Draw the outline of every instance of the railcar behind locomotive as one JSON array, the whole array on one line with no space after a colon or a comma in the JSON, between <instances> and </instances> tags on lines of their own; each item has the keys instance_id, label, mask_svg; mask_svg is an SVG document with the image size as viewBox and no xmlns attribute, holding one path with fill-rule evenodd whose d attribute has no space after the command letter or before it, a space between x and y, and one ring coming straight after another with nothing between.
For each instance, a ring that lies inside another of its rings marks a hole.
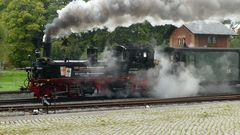
<instances>
[{"instance_id":1,"label":"railcar behind locomotive","mask_svg":"<svg viewBox=\"0 0 240 135\"><path fill-rule=\"evenodd\" d=\"M50 97L55 96L66 96L70 97L74 96L97 95L101 95L117 97L124 97L132 95L136 93L145 94L146 96L148 87L147 79L143 78L136 78L136 72L142 70L146 70L150 68L154 67L154 52L151 47L143 46L138 46L138 47L131 45L120 46L116 46L113 50L114 52L114 56L117 60L114 67L109 66L106 62L98 61L98 54L97 49L93 48L87 49L87 53L88 59L79 61L69 60L55 61L50 58L50 44L45 44L45 57L39 57L33 62L33 67L28 70L29 75L28 78L29 82L28 86L29 90L33 92L37 97L48 96Z\"/></svg>"},{"instance_id":2,"label":"railcar behind locomotive","mask_svg":"<svg viewBox=\"0 0 240 135\"><path fill-rule=\"evenodd\" d=\"M170 48L168 47L161 50L163 52L167 55L172 62L173 63L177 63L176 65L177 67L180 63L184 64L185 67L189 66L193 66L195 68L194 73L196 77L200 79L200 83L203 88L205 88L204 92L208 92L207 91L206 87L215 85L221 86L225 85L228 89L232 89L224 92L239 92L240 78L240 49L238 48ZM223 88L216 87L214 87L219 89L215 89L216 93L220 91L221 90L218 90ZM209 88L213 90L213 87Z\"/></svg>"}]
</instances>

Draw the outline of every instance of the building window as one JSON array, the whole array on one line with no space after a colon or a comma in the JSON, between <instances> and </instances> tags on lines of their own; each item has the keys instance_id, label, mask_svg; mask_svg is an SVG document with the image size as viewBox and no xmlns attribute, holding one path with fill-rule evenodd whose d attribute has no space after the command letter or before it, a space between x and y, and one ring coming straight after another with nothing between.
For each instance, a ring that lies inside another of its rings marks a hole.
<instances>
[{"instance_id":1,"label":"building window","mask_svg":"<svg viewBox=\"0 0 240 135\"><path fill-rule=\"evenodd\" d=\"M216 42L216 36L209 36L208 39L208 44L212 45L210 44L216 44L217 40Z\"/></svg>"},{"instance_id":2,"label":"building window","mask_svg":"<svg viewBox=\"0 0 240 135\"><path fill-rule=\"evenodd\" d=\"M181 47L181 38L178 38L178 46Z\"/></svg>"},{"instance_id":3,"label":"building window","mask_svg":"<svg viewBox=\"0 0 240 135\"><path fill-rule=\"evenodd\" d=\"M214 35L213 40L213 44L216 44L216 37Z\"/></svg>"},{"instance_id":4,"label":"building window","mask_svg":"<svg viewBox=\"0 0 240 135\"><path fill-rule=\"evenodd\" d=\"M184 38L178 38L178 46L180 47L184 47L184 44L186 44L186 39Z\"/></svg>"},{"instance_id":5,"label":"building window","mask_svg":"<svg viewBox=\"0 0 240 135\"><path fill-rule=\"evenodd\" d=\"M182 45L186 44L185 43L185 38L182 38Z\"/></svg>"}]
</instances>

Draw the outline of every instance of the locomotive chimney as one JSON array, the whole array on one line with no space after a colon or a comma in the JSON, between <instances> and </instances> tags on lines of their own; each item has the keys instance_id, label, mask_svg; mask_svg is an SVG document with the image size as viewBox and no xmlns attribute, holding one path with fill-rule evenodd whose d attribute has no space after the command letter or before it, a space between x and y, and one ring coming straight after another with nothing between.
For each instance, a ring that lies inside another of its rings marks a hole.
<instances>
[{"instance_id":1,"label":"locomotive chimney","mask_svg":"<svg viewBox=\"0 0 240 135\"><path fill-rule=\"evenodd\" d=\"M50 57L51 53L51 37L46 37L43 43L44 51L44 55L43 53L44 57Z\"/></svg>"}]
</instances>

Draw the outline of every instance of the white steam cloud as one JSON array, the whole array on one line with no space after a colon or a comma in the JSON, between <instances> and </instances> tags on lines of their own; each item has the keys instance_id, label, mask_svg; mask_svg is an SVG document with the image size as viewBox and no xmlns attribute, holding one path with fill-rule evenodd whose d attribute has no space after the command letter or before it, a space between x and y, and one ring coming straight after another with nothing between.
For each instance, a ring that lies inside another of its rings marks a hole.
<instances>
[{"instance_id":1,"label":"white steam cloud","mask_svg":"<svg viewBox=\"0 0 240 135\"><path fill-rule=\"evenodd\" d=\"M187 67L184 66L183 63L172 63L169 59L169 58L159 54L156 54L157 59L161 60L160 61L160 65L159 65L153 69L148 71L148 74L157 74L155 73L158 72L158 74L157 78L152 78L151 79L151 75L149 75L150 77L149 79L153 82L153 88L151 92L152 95L156 97L168 98L177 97L181 97L194 96L198 94L200 87L200 79L195 76L194 73L195 72L195 68L191 66ZM174 65L177 64L179 65Z\"/></svg>"},{"instance_id":2,"label":"white steam cloud","mask_svg":"<svg viewBox=\"0 0 240 135\"><path fill-rule=\"evenodd\" d=\"M164 56L163 54L159 54L155 50L155 58L160 60L160 64L156 66L152 69L148 70L148 79L152 84L152 88L151 95L164 98L181 97L195 96L200 94L217 94L232 93L236 93L237 89L232 86L229 82L238 80L238 75L239 71L238 66L238 58L237 53L231 52L218 53L214 52L208 54L200 52L195 56L199 57L196 60L200 66L192 65L190 63L176 62L178 63L173 62L168 56ZM208 55L208 61L204 59L203 55ZM220 84L217 82L222 82Z\"/></svg>"},{"instance_id":3,"label":"white steam cloud","mask_svg":"<svg viewBox=\"0 0 240 135\"><path fill-rule=\"evenodd\" d=\"M118 68L117 63L118 59L114 56L114 53L110 48L106 47L105 48L102 54L102 59L104 63L107 63L107 66L105 70L113 71L116 71ZM109 71L105 71L107 72Z\"/></svg>"},{"instance_id":4,"label":"white steam cloud","mask_svg":"<svg viewBox=\"0 0 240 135\"><path fill-rule=\"evenodd\" d=\"M129 25L133 23L142 21L147 20L154 24L171 23L178 23L191 21L196 20L205 20L210 19L221 20L226 17L237 18L240 16L240 0L177 0L91 0L87 2L80 0L74 0L62 9L58 11L58 17L54 19L52 23L46 25L45 36L45 41L49 40L53 37L57 37L71 33L82 32L89 30L93 28L99 28L106 27L112 29L118 26L123 25Z\"/></svg>"}]
</instances>

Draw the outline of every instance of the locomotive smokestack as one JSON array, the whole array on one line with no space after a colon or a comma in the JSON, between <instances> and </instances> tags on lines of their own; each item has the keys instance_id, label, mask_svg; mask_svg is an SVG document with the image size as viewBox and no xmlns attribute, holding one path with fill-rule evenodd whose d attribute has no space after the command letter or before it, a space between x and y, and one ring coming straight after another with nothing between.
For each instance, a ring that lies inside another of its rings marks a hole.
<instances>
[{"instance_id":1,"label":"locomotive smokestack","mask_svg":"<svg viewBox=\"0 0 240 135\"><path fill-rule=\"evenodd\" d=\"M43 45L44 49L44 57L50 57L51 53L51 37L47 35L45 35L43 41L44 39L43 43L44 47Z\"/></svg>"}]
</instances>

